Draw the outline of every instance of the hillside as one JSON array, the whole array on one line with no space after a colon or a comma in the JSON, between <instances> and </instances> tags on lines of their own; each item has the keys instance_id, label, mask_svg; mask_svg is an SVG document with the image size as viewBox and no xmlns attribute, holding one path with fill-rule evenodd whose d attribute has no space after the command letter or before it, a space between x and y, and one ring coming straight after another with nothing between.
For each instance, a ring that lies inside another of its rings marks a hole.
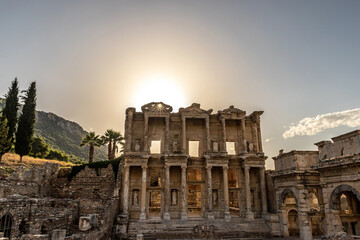
<instances>
[{"instance_id":1,"label":"hillside","mask_svg":"<svg viewBox=\"0 0 360 240\"><path fill-rule=\"evenodd\" d=\"M68 155L72 155L83 160L87 160L88 158L89 147L79 147L82 137L86 135L87 133L78 123L70 121L58 116L53 113L48 113L41 111L36 111L35 135L43 138L47 144L51 146L52 148L61 150ZM108 160L107 159L106 147L96 148L95 152L94 161ZM2 98L0 101L0 108L3 108L4 103Z\"/></svg>"}]
</instances>

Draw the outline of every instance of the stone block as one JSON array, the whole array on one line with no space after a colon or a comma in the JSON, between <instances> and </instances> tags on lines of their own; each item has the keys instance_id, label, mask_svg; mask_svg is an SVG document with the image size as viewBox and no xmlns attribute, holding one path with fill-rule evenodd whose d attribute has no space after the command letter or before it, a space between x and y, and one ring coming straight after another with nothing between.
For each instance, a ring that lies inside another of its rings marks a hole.
<instances>
[{"instance_id":1,"label":"stone block","mask_svg":"<svg viewBox=\"0 0 360 240\"><path fill-rule=\"evenodd\" d=\"M66 236L66 229L54 229L52 232L51 236L51 240L64 240Z\"/></svg>"}]
</instances>

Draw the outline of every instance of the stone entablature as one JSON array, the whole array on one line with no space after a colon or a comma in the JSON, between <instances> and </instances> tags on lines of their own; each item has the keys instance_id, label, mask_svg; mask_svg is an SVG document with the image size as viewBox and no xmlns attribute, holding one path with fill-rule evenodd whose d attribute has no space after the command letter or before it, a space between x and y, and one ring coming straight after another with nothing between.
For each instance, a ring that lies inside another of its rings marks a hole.
<instances>
[{"instance_id":1,"label":"stone entablature","mask_svg":"<svg viewBox=\"0 0 360 240\"><path fill-rule=\"evenodd\" d=\"M281 149L278 156L277 157L273 157L275 166L275 170L276 172L281 171L287 172L292 170L296 171L303 170L311 170L313 166L315 166L319 161L318 155L318 151L296 151L294 150L287 153L283 153Z\"/></svg>"}]
</instances>

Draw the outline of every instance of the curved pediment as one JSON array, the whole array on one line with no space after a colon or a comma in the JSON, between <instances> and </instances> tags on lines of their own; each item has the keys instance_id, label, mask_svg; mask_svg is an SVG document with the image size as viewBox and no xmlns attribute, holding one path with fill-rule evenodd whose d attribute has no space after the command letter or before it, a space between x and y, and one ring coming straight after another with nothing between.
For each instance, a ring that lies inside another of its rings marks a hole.
<instances>
[{"instance_id":1,"label":"curved pediment","mask_svg":"<svg viewBox=\"0 0 360 240\"><path fill-rule=\"evenodd\" d=\"M171 106L163 103L164 102L153 102L146 104L141 107L142 112L158 112L169 113L173 110Z\"/></svg>"},{"instance_id":2,"label":"curved pediment","mask_svg":"<svg viewBox=\"0 0 360 240\"><path fill-rule=\"evenodd\" d=\"M193 103L192 105L186 108L180 108L179 111L181 113L198 114L211 114L212 110L213 111L212 109L206 110L200 108L200 104L196 103Z\"/></svg>"}]
</instances>

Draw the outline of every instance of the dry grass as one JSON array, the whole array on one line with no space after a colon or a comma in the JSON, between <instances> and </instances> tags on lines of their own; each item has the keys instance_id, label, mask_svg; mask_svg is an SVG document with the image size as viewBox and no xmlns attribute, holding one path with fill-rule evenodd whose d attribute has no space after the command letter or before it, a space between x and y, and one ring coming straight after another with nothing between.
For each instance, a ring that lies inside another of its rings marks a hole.
<instances>
[{"instance_id":1,"label":"dry grass","mask_svg":"<svg viewBox=\"0 0 360 240\"><path fill-rule=\"evenodd\" d=\"M61 161L44 159L35 158L27 156L25 156L23 157L23 161L24 162L20 163L20 156L16 154L8 153L4 155L3 156L0 165L7 166L28 166L41 165L46 162L56 163L60 164L61 167L69 167L74 165L74 164Z\"/></svg>"}]
</instances>

